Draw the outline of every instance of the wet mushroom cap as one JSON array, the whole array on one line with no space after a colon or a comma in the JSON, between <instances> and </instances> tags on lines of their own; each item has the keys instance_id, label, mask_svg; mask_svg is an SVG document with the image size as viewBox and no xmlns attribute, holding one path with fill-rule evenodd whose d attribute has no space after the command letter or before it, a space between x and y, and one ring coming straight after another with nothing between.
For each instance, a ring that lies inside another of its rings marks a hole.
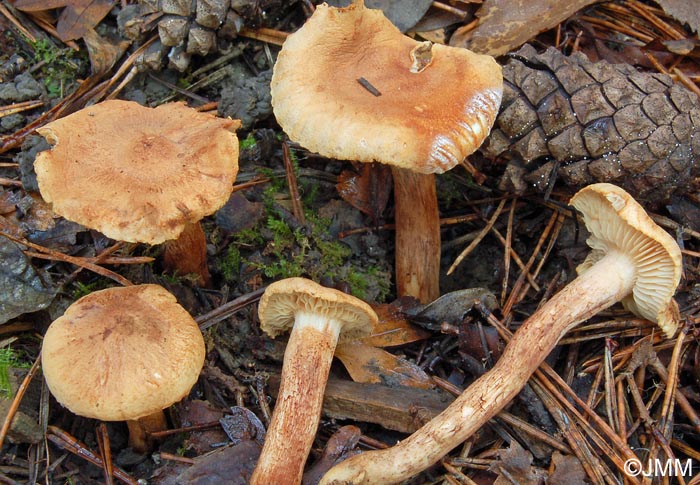
<instances>
[{"instance_id":1,"label":"wet mushroom cap","mask_svg":"<svg viewBox=\"0 0 700 485\"><path fill-rule=\"evenodd\" d=\"M270 284L260 300L258 312L260 319L261 329L273 338L291 329L294 324L296 313L314 314L343 323L340 335L340 341L351 340L368 335L373 327L377 322L377 315L368 304L352 296L331 288L327 288L305 278L289 278Z\"/></svg>"},{"instance_id":2,"label":"wet mushroom cap","mask_svg":"<svg viewBox=\"0 0 700 485\"><path fill-rule=\"evenodd\" d=\"M578 273L583 273L611 250L619 251L634 261L637 275L632 294L626 297L622 301L624 307L635 314L658 324L669 338L675 333L678 319L678 308L672 297L681 278L682 258L678 245L670 235L653 222L641 206L628 193L614 185L600 182L584 188L571 199L570 204L583 214L586 227L591 234L587 242L592 249L585 261L577 268Z\"/></svg>"},{"instance_id":3,"label":"wet mushroom cap","mask_svg":"<svg viewBox=\"0 0 700 485\"><path fill-rule=\"evenodd\" d=\"M404 35L378 10L366 9L361 1L344 8L334 8L322 3L299 30L287 38L275 64L271 85L272 102L277 120L289 137L308 149L330 158L387 163L423 173L441 173L452 168L477 149L488 134L497 114L502 94L501 68L491 57L475 54L465 49L418 42Z\"/></svg>"},{"instance_id":4,"label":"wet mushroom cap","mask_svg":"<svg viewBox=\"0 0 700 485\"><path fill-rule=\"evenodd\" d=\"M34 165L42 197L52 205L54 211L65 218L101 232L111 238L124 241L157 244L177 237L188 223L194 223L219 209L229 199L238 169L238 142L235 132L240 122L198 112L182 103L168 103L151 109L130 101L110 100L85 108L36 130L55 147L38 155Z\"/></svg>"},{"instance_id":5,"label":"wet mushroom cap","mask_svg":"<svg viewBox=\"0 0 700 485\"><path fill-rule=\"evenodd\" d=\"M42 347L42 365L48 387L58 401L77 415L108 421L134 420L158 412L185 397L197 381L204 362L205 348L202 335L196 323L186 310L177 303L173 295L158 285L140 285L96 291L78 300L69 307L64 314L51 324L45 335Z\"/></svg>"}]
</instances>

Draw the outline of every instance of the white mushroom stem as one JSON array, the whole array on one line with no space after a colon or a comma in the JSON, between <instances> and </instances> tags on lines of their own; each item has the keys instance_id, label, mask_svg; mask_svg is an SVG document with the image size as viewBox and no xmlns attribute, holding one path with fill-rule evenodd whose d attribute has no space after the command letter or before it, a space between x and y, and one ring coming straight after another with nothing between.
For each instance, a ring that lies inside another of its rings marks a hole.
<instances>
[{"instance_id":1,"label":"white mushroom stem","mask_svg":"<svg viewBox=\"0 0 700 485\"><path fill-rule=\"evenodd\" d=\"M440 246L441 242L439 216L434 175L416 173L407 169L392 167L394 186L395 212L395 265L397 292L399 296L413 296L423 303L428 303L439 297Z\"/></svg>"},{"instance_id":2,"label":"white mushroom stem","mask_svg":"<svg viewBox=\"0 0 700 485\"><path fill-rule=\"evenodd\" d=\"M389 484L406 480L431 466L474 433L515 397L538 367L553 349L563 335L577 324L619 301L631 292L637 276L637 271L631 259L619 251L611 251L542 306L517 330L494 367L474 382L444 411L406 439L389 449L362 453L334 466L321 480L320 485L341 484Z\"/></svg>"},{"instance_id":3,"label":"white mushroom stem","mask_svg":"<svg viewBox=\"0 0 700 485\"><path fill-rule=\"evenodd\" d=\"M291 332L284 357L280 387L274 410L261 455L249 483L253 485L280 485L301 483L305 463L313 443L321 414L323 396L334 352L342 325L340 321L308 312L300 312L295 315L295 322Z\"/></svg>"}]
</instances>

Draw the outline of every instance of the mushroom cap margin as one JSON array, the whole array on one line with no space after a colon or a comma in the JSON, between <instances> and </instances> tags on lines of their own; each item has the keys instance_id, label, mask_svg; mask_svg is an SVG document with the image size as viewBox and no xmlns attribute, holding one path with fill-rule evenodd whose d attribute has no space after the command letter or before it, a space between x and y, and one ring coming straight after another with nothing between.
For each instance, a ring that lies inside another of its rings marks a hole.
<instances>
[{"instance_id":1,"label":"mushroom cap margin","mask_svg":"<svg viewBox=\"0 0 700 485\"><path fill-rule=\"evenodd\" d=\"M570 204L582 214L586 226L591 235L587 241L592 250L586 259L576 270L580 273L585 272L588 268L603 257L611 248L624 253L633 260L636 267L637 275L632 294L625 297L622 301L624 307L635 314L658 324L668 337L672 337L678 325L679 314L677 305L673 297L680 280L682 268L682 257L680 249L675 240L652 220L638 202L624 190L612 184L606 183L591 184L582 189L571 199Z\"/></svg>"},{"instance_id":2,"label":"mushroom cap margin","mask_svg":"<svg viewBox=\"0 0 700 485\"><path fill-rule=\"evenodd\" d=\"M315 313L340 322L342 326L340 334L340 341L352 340L368 335L377 322L378 318L375 312L368 304L357 298L337 290L325 287L305 278L296 277L281 280L270 284L261 298L258 309L262 330L272 337L279 335L292 328L297 312Z\"/></svg>"}]
</instances>

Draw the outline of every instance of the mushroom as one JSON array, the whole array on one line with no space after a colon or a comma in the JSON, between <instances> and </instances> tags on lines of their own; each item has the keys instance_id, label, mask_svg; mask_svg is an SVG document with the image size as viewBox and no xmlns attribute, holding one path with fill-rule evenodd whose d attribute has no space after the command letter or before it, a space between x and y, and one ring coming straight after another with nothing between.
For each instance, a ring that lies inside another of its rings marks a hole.
<instances>
[{"instance_id":1,"label":"mushroom","mask_svg":"<svg viewBox=\"0 0 700 485\"><path fill-rule=\"evenodd\" d=\"M142 452L149 450L148 433L165 429L166 423L163 409L185 397L196 382L203 366L205 355L205 347L203 337L196 322L168 291L157 285L148 284L105 289L88 294L75 302L49 326L42 343L42 358L43 372L48 386L56 400L75 414L104 421L126 421L129 429L129 444L135 451Z\"/></svg>"},{"instance_id":2,"label":"mushroom","mask_svg":"<svg viewBox=\"0 0 700 485\"><path fill-rule=\"evenodd\" d=\"M170 251L185 245L185 250L166 259L181 263L183 268L201 266L199 262L188 262L189 258L204 259L205 244L198 220L222 207L231 195L238 168L238 143L235 131L240 125L240 121L220 118L188 108L184 103L169 103L151 109L130 101L110 100L86 108L36 129L54 148L38 154L34 167L42 197L52 205L54 211L65 218L101 232L111 238L123 241L156 244L176 239L185 231L184 241L194 238L200 244L171 245ZM201 284L207 284L209 275L205 264L199 280ZM198 251L186 250L194 246Z\"/></svg>"},{"instance_id":3,"label":"mushroom","mask_svg":"<svg viewBox=\"0 0 700 485\"><path fill-rule=\"evenodd\" d=\"M478 148L488 134L496 116L502 95L501 67L491 57L473 53L465 49L419 42L404 35L378 10L366 9L362 0L347 7L335 8L322 3L301 28L286 39L275 64L271 84L272 103L277 121L292 140L325 157L391 164L394 181L396 236L396 274L398 295L416 297L424 303L439 297L440 230L434 174L449 170Z\"/></svg>"},{"instance_id":4,"label":"mushroom","mask_svg":"<svg viewBox=\"0 0 700 485\"><path fill-rule=\"evenodd\" d=\"M301 482L304 465L312 445L320 419L323 396L335 348L338 341L352 340L367 335L377 322L377 316L370 306L358 299L337 290L326 288L304 278L290 278L273 283L268 286L259 303L259 315L262 329L273 338L291 327L291 332L285 352L279 392L261 455L250 481L250 485L297 484Z\"/></svg>"},{"instance_id":5,"label":"mushroom","mask_svg":"<svg viewBox=\"0 0 700 485\"><path fill-rule=\"evenodd\" d=\"M387 484L402 481L429 467L466 439L502 409L524 386L530 377L565 333L581 322L619 301L631 312L657 323L668 338L672 337L677 327L678 309L672 297L679 282L681 273L681 252L673 238L655 224L636 201L623 190L613 185L601 183L585 187L572 198L571 203L583 216L586 226L591 234L587 242L592 249L587 258L578 268L579 276L543 305L517 330L494 367L469 386L448 408L409 437L388 450L367 452L353 457L332 468L321 480L321 485L340 484Z\"/></svg>"}]
</instances>

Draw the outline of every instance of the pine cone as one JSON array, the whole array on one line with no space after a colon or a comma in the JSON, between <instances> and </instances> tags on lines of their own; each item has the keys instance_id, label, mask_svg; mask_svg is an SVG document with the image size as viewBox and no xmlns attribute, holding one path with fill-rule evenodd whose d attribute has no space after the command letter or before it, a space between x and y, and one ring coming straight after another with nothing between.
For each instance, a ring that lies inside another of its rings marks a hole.
<instances>
[{"instance_id":1,"label":"pine cone","mask_svg":"<svg viewBox=\"0 0 700 485\"><path fill-rule=\"evenodd\" d=\"M644 200L651 202L667 201L671 194L686 192L700 170L696 157L700 154L700 103L697 96L665 75L639 72L629 65L613 65L603 61L593 63L580 53L567 57L552 48L539 55L532 46L526 46L514 54L504 68L504 95L500 113L490 137L481 151L486 157L507 160L509 164L501 183L501 189L521 191L531 184L542 190L550 189L554 177L574 187L605 181L619 185Z\"/></svg>"},{"instance_id":2,"label":"pine cone","mask_svg":"<svg viewBox=\"0 0 700 485\"><path fill-rule=\"evenodd\" d=\"M182 71L188 67L192 55L205 55L218 52L234 38L253 13L251 10L260 7L249 0L139 0L137 4L126 7L120 14L120 30L125 37L134 40L142 40L144 36L154 28L157 28L160 41L153 44L143 56L141 62L147 67L154 70L161 69L165 57L169 62L169 67Z\"/></svg>"}]
</instances>

